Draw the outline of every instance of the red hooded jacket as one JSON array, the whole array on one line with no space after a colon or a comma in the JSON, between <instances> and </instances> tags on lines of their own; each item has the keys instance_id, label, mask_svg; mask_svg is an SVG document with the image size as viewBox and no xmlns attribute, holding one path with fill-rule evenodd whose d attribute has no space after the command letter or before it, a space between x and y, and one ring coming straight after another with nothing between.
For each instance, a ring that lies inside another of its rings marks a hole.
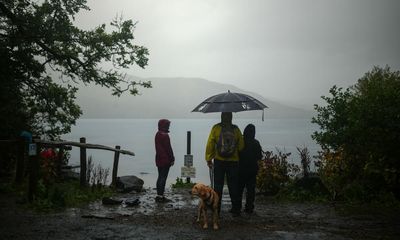
<instances>
[{"instance_id":1,"label":"red hooded jacket","mask_svg":"<svg viewBox=\"0 0 400 240\"><path fill-rule=\"evenodd\" d=\"M169 131L170 121L166 119L161 119L158 123L158 131L155 136L155 144L156 154L155 158L156 166L159 167L164 167L171 166L171 165L175 160L168 133Z\"/></svg>"}]
</instances>

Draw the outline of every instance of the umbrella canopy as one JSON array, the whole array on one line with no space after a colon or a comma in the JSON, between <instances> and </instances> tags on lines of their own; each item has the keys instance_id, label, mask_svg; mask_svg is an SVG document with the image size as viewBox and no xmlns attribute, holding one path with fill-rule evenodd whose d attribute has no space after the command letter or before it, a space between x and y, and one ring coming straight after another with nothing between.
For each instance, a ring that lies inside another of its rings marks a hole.
<instances>
[{"instance_id":1,"label":"umbrella canopy","mask_svg":"<svg viewBox=\"0 0 400 240\"><path fill-rule=\"evenodd\" d=\"M240 93L235 93L228 91L228 92L215 95L210 97L205 100L192 110L192 112L201 112L205 113L216 112L235 112L257 110L262 110L268 107L258 100L248 95Z\"/></svg>"}]
</instances>

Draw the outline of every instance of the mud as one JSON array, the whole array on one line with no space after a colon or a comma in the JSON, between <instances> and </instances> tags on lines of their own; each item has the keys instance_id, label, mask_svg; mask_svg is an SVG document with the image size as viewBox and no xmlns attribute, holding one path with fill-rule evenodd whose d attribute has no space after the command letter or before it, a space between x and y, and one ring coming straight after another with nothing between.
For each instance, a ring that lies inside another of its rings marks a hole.
<instances>
[{"instance_id":1,"label":"mud","mask_svg":"<svg viewBox=\"0 0 400 240\"><path fill-rule=\"evenodd\" d=\"M120 195L116 198L125 199L140 199L140 205L129 207L124 204L113 206L103 206L100 201L92 203L82 208L75 208L56 213L46 214L40 214L20 209L12 197L2 194L0 198L1 221L0 228L0 239L72 239L76 240L85 239L226 239L397 239L400 234L400 218L398 212L377 212L373 214L345 214L336 206L329 204L275 203L261 196L257 196L255 213L251 215L243 214L239 217L232 217L229 212L230 205L228 196L224 193L223 204L220 219L220 230L202 229L196 221L197 199L189 195L188 190L171 190L166 194L172 201L168 203L158 203L154 202L155 192L152 188L140 193Z\"/></svg>"}]
</instances>

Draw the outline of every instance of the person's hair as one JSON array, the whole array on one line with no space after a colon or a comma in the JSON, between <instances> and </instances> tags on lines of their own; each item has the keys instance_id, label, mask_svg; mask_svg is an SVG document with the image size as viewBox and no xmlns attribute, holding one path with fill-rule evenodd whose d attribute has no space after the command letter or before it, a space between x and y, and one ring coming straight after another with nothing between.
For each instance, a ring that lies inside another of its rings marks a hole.
<instances>
[{"instance_id":1,"label":"person's hair","mask_svg":"<svg viewBox=\"0 0 400 240\"><path fill-rule=\"evenodd\" d=\"M252 124L248 124L245 128L243 132L243 137L245 142L251 141L251 140L255 139L255 126Z\"/></svg>"},{"instance_id":2,"label":"person's hair","mask_svg":"<svg viewBox=\"0 0 400 240\"><path fill-rule=\"evenodd\" d=\"M222 112L221 115L221 122L224 122L224 120L229 120L230 123L232 120L232 112Z\"/></svg>"}]
</instances>

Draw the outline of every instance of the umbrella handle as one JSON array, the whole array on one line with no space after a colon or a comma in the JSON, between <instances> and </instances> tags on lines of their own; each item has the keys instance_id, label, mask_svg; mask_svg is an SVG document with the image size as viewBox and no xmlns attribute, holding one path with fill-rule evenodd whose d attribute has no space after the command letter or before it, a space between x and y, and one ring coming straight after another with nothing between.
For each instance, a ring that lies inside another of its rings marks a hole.
<instances>
[{"instance_id":1,"label":"umbrella handle","mask_svg":"<svg viewBox=\"0 0 400 240\"><path fill-rule=\"evenodd\" d=\"M264 121L264 109L262 109L262 121Z\"/></svg>"}]
</instances>

